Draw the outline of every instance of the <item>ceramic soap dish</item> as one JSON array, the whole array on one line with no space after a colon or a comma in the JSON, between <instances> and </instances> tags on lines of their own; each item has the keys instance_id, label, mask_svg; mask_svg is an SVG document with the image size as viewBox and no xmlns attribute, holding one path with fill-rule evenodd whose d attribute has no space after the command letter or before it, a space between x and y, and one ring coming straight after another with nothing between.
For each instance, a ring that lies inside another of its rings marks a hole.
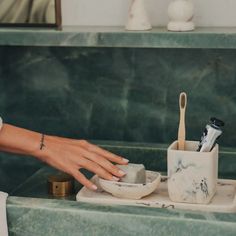
<instances>
[{"instance_id":1,"label":"ceramic soap dish","mask_svg":"<svg viewBox=\"0 0 236 236\"><path fill-rule=\"evenodd\" d=\"M135 184L131 183L121 182L110 181L99 178L99 183L101 188L107 192L112 194L114 196L119 198L130 199L141 199L141 198L150 194L155 191L158 187L161 181L161 176L159 172L146 171L146 183L144 184Z\"/></svg>"},{"instance_id":2,"label":"ceramic soap dish","mask_svg":"<svg viewBox=\"0 0 236 236\"><path fill-rule=\"evenodd\" d=\"M209 212L217 212L236 213L236 180L226 180L220 179L218 180L216 193L215 195L209 204L198 204L182 203L172 202L169 197L168 193L167 182L167 177L162 177L161 183L155 191L149 195L141 199L136 200L132 199L127 199L115 197L108 193L104 191L99 187L97 192L92 191L84 187L79 191L76 197L78 202L83 202L100 204L115 205L123 205L138 206L158 208L182 209L187 210L195 210ZM92 179L93 182L99 186L99 178L95 175Z\"/></svg>"}]
</instances>

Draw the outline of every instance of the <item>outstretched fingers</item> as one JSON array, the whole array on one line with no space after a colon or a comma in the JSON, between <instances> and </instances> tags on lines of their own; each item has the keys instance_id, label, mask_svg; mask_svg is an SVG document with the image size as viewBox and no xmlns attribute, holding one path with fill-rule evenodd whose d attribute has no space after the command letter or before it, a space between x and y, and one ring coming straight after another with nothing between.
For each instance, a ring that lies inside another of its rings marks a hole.
<instances>
[{"instance_id":1,"label":"outstretched fingers","mask_svg":"<svg viewBox=\"0 0 236 236\"><path fill-rule=\"evenodd\" d=\"M81 166L86 169L96 174L100 177L104 179L114 181L118 181L119 179L118 177L114 176L108 171L106 170L101 166L95 162L88 159L82 159L82 162L80 158L80 163L79 161L78 165Z\"/></svg>"},{"instance_id":2,"label":"outstretched fingers","mask_svg":"<svg viewBox=\"0 0 236 236\"><path fill-rule=\"evenodd\" d=\"M124 176L126 174L111 162L104 157L94 152L89 151L83 148L82 147L80 151L84 158L85 158L91 161L95 164L97 164L111 174L118 177L119 178Z\"/></svg>"},{"instance_id":3,"label":"outstretched fingers","mask_svg":"<svg viewBox=\"0 0 236 236\"><path fill-rule=\"evenodd\" d=\"M110 161L118 164L122 164L123 165L128 164L129 160L117 155L112 153L97 146L93 144L89 143L85 141L83 145L84 145L84 149L85 148L89 151L94 152L104 157Z\"/></svg>"},{"instance_id":4,"label":"outstretched fingers","mask_svg":"<svg viewBox=\"0 0 236 236\"><path fill-rule=\"evenodd\" d=\"M79 171L76 171L73 173L73 177L79 182L86 187L92 190L97 190L97 186L90 181L78 170Z\"/></svg>"}]
</instances>

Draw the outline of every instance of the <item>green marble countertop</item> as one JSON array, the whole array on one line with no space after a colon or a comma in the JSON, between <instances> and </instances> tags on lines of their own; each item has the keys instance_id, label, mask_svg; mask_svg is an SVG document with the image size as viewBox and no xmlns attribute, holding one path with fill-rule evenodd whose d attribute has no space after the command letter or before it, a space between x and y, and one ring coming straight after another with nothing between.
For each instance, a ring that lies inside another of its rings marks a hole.
<instances>
[{"instance_id":1,"label":"green marble countertop","mask_svg":"<svg viewBox=\"0 0 236 236\"><path fill-rule=\"evenodd\" d=\"M232 49L236 48L236 27L210 27L198 28L192 32L168 32L166 28L154 28L150 31L128 31L124 30L124 27L97 27L77 26L71 27L63 27L62 32L54 29L16 28L0 28L0 46L5 46L9 45L14 46L53 46L76 47L124 47L147 48L217 48Z\"/></svg>"},{"instance_id":2,"label":"green marble countertop","mask_svg":"<svg viewBox=\"0 0 236 236\"><path fill-rule=\"evenodd\" d=\"M157 209L140 207L122 206L115 206L78 203L74 201L58 200L50 200L31 198L9 197L7 207L9 222L10 235L25 236L37 235L64 236L68 235L72 236L87 235L116 236L134 235L138 236L161 235L177 235L175 236L199 235L218 236L216 235L232 236L236 236L236 214L227 214L196 212L162 209Z\"/></svg>"},{"instance_id":3,"label":"green marble countertop","mask_svg":"<svg viewBox=\"0 0 236 236\"><path fill-rule=\"evenodd\" d=\"M177 236L191 235L236 235L236 213L232 214L202 212L198 211L185 211L173 209L158 209L141 207L102 205L82 203L75 202L75 195L65 199L53 199L47 194L46 185L46 180L48 175L57 171L49 167L41 167L32 175L26 179L11 192L7 202L7 212L10 236L15 235L25 236L38 235L63 236L68 235L72 236L77 235L160 235L175 235ZM166 171L166 151L167 145L163 144L145 144L118 142L104 142L100 141L95 143L113 152L129 158L131 162L138 163L143 163L147 169L159 171L163 172ZM229 148L222 148L220 154L219 173L222 178L236 178L236 161L235 163L236 154L235 149ZM76 187L76 192L82 187L79 183ZM92 174L85 173L88 178Z\"/></svg>"}]
</instances>

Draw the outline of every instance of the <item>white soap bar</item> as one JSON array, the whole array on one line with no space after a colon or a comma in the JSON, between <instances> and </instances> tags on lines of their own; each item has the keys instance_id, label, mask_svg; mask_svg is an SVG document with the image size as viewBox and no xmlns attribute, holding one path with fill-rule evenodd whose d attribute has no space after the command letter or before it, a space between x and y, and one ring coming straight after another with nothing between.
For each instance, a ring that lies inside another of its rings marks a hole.
<instances>
[{"instance_id":1,"label":"white soap bar","mask_svg":"<svg viewBox=\"0 0 236 236\"><path fill-rule=\"evenodd\" d=\"M121 182L131 183L140 184L145 184L146 182L146 173L144 165L140 164L133 164L131 163L127 165L119 165L117 166L127 174L122 178L121 177Z\"/></svg>"}]
</instances>

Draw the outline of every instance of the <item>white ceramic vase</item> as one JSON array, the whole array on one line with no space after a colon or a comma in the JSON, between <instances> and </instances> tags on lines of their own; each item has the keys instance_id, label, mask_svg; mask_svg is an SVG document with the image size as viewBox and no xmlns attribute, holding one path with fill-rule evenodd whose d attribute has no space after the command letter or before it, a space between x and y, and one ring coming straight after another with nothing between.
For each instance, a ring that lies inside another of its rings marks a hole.
<instances>
[{"instance_id":1,"label":"white ceramic vase","mask_svg":"<svg viewBox=\"0 0 236 236\"><path fill-rule=\"evenodd\" d=\"M144 1L146 0L132 0L132 2L129 11L128 17L128 21L126 25L126 30L132 30L136 31L145 30L150 30L152 27L148 18L147 12L146 11Z\"/></svg>"},{"instance_id":2,"label":"white ceramic vase","mask_svg":"<svg viewBox=\"0 0 236 236\"><path fill-rule=\"evenodd\" d=\"M194 30L195 26L192 20L194 15L194 6L192 2L192 0L173 0L175 1L171 2L168 8L168 14L170 21L167 26L168 30L173 31L189 31Z\"/></svg>"}]
</instances>

